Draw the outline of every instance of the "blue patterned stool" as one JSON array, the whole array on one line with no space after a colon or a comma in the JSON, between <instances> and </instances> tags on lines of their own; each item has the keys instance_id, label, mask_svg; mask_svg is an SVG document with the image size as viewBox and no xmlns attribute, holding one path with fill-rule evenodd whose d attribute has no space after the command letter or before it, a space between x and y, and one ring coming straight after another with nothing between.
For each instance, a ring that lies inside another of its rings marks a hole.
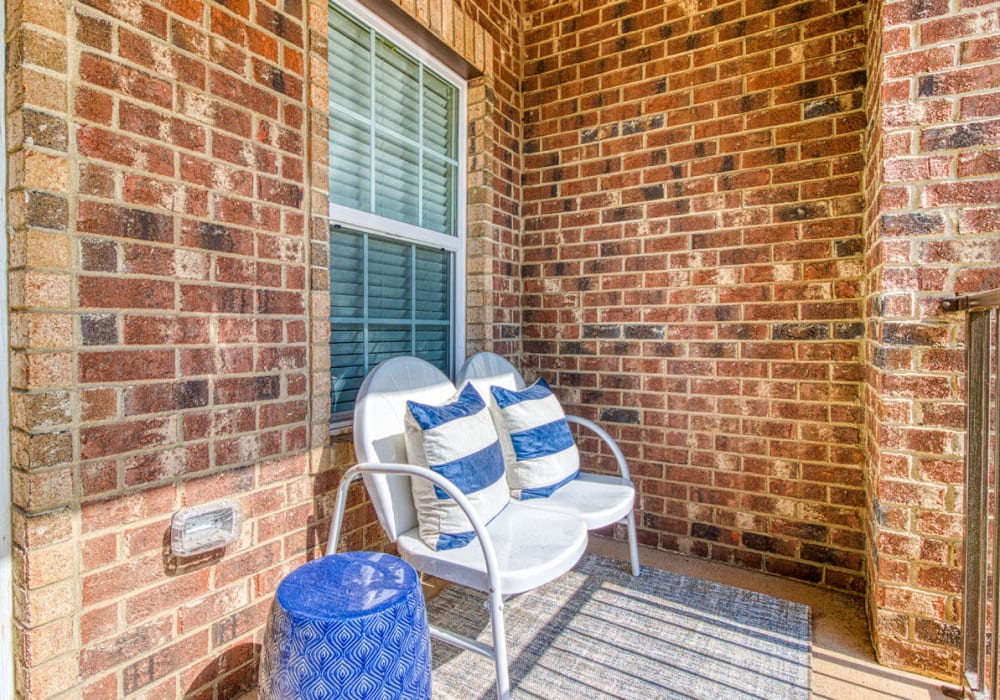
<instances>
[{"instance_id":1,"label":"blue patterned stool","mask_svg":"<svg viewBox=\"0 0 1000 700\"><path fill-rule=\"evenodd\" d=\"M395 556L370 552L345 552L312 561L291 572L279 585L264 639L259 675L259 695L262 700L357 698L387 700L398 698L415 699L430 698L431 681L430 641L424 601L418 576L411 566Z\"/></svg>"}]
</instances>

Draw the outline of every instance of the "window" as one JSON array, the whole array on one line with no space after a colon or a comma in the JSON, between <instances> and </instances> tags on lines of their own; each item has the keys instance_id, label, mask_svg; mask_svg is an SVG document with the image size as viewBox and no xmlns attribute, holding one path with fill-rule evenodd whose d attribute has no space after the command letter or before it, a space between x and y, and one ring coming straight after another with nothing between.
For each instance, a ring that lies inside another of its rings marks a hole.
<instances>
[{"instance_id":1,"label":"window","mask_svg":"<svg viewBox=\"0 0 1000 700\"><path fill-rule=\"evenodd\" d=\"M346 2L330 6L328 34L329 104L331 335L331 398L334 423L349 420L358 388L369 370L383 360L396 355L419 355L451 376L462 345L463 295L458 280L464 279L464 126L465 87L463 81L360 7Z\"/></svg>"}]
</instances>

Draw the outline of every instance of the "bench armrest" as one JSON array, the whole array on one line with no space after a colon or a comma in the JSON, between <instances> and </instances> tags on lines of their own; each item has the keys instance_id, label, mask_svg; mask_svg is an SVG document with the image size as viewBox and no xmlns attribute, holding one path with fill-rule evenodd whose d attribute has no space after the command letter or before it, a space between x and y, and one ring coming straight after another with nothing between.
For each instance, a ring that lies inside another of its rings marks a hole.
<instances>
[{"instance_id":1,"label":"bench armrest","mask_svg":"<svg viewBox=\"0 0 1000 700\"><path fill-rule=\"evenodd\" d=\"M623 482L632 485L629 471L626 460L622 451L615 440L602 427L590 420L579 416L571 415L566 414L566 418L567 422L577 424L588 429L599 437L611 450L617 462L622 478Z\"/></svg>"},{"instance_id":2,"label":"bench armrest","mask_svg":"<svg viewBox=\"0 0 1000 700\"><path fill-rule=\"evenodd\" d=\"M331 522L326 554L335 554L346 504L348 490L353 482L367 474L397 475L424 479L430 481L447 493L457 504L469 520L483 553L489 585L489 592L500 594L500 574L494 546L485 524L475 512L465 495L454 483L430 469L402 463L380 463L371 462L354 465L344 473L339 487L335 509Z\"/></svg>"}]
</instances>

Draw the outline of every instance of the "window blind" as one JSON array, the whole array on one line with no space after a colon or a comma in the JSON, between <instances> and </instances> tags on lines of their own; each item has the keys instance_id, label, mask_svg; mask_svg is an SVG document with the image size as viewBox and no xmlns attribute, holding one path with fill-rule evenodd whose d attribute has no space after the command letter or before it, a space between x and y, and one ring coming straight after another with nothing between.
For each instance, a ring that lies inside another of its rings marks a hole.
<instances>
[{"instance_id":1,"label":"window blind","mask_svg":"<svg viewBox=\"0 0 1000 700\"><path fill-rule=\"evenodd\" d=\"M462 269L457 257L463 249L459 233L462 176L458 165L464 154L459 140L462 97L459 86L417 59L417 55L339 7L330 5L328 33L329 83L329 174L331 217L335 222L330 231L330 347L332 422L349 419L363 378L379 362L398 355L417 355L451 375L456 335L456 269Z\"/></svg>"},{"instance_id":2,"label":"window blind","mask_svg":"<svg viewBox=\"0 0 1000 700\"><path fill-rule=\"evenodd\" d=\"M458 96L456 87L441 78L397 46L336 8L331 6L329 29L329 67L330 199L334 203L449 235L456 235Z\"/></svg>"},{"instance_id":3,"label":"window blind","mask_svg":"<svg viewBox=\"0 0 1000 700\"><path fill-rule=\"evenodd\" d=\"M331 244L339 252L331 261L330 325L331 398L334 415L344 417L351 411L359 388L368 371L383 360L400 355L417 355L450 374L452 306L451 294L452 256L448 251L432 249L347 229L335 228L331 233Z\"/></svg>"}]
</instances>

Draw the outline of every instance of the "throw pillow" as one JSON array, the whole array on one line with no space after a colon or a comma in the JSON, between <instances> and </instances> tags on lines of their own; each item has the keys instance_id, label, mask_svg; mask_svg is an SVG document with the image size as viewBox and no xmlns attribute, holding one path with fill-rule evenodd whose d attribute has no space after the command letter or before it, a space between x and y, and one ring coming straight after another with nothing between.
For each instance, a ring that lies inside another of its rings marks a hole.
<instances>
[{"instance_id":1,"label":"throw pillow","mask_svg":"<svg viewBox=\"0 0 1000 700\"><path fill-rule=\"evenodd\" d=\"M405 439L410 463L428 468L452 481L468 499L477 515L486 523L499 514L510 500L504 477L504 457L489 410L482 398L471 384L466 384L454 400L438 407L408 400L405 421ZM475 536L470 521L454 500L432 482L416 478L411 480L420 536L426 545L437 552L467 545Z\"/></svg>"},{"instance_id":2,"label":"throw pillow","mask_svg":"<svg viewBox=\"0 0 1000 700\"><path fill-rule=\"evenodd\" d=\"M540 378L532 385L518 392L493 385L490 390L495 403L493 411L505 457L508 484L514 497L523 500L550 496L557 489L575 478L579 473L579 454L560 404L545 380Z\"/></svg>"}]
</instances>

